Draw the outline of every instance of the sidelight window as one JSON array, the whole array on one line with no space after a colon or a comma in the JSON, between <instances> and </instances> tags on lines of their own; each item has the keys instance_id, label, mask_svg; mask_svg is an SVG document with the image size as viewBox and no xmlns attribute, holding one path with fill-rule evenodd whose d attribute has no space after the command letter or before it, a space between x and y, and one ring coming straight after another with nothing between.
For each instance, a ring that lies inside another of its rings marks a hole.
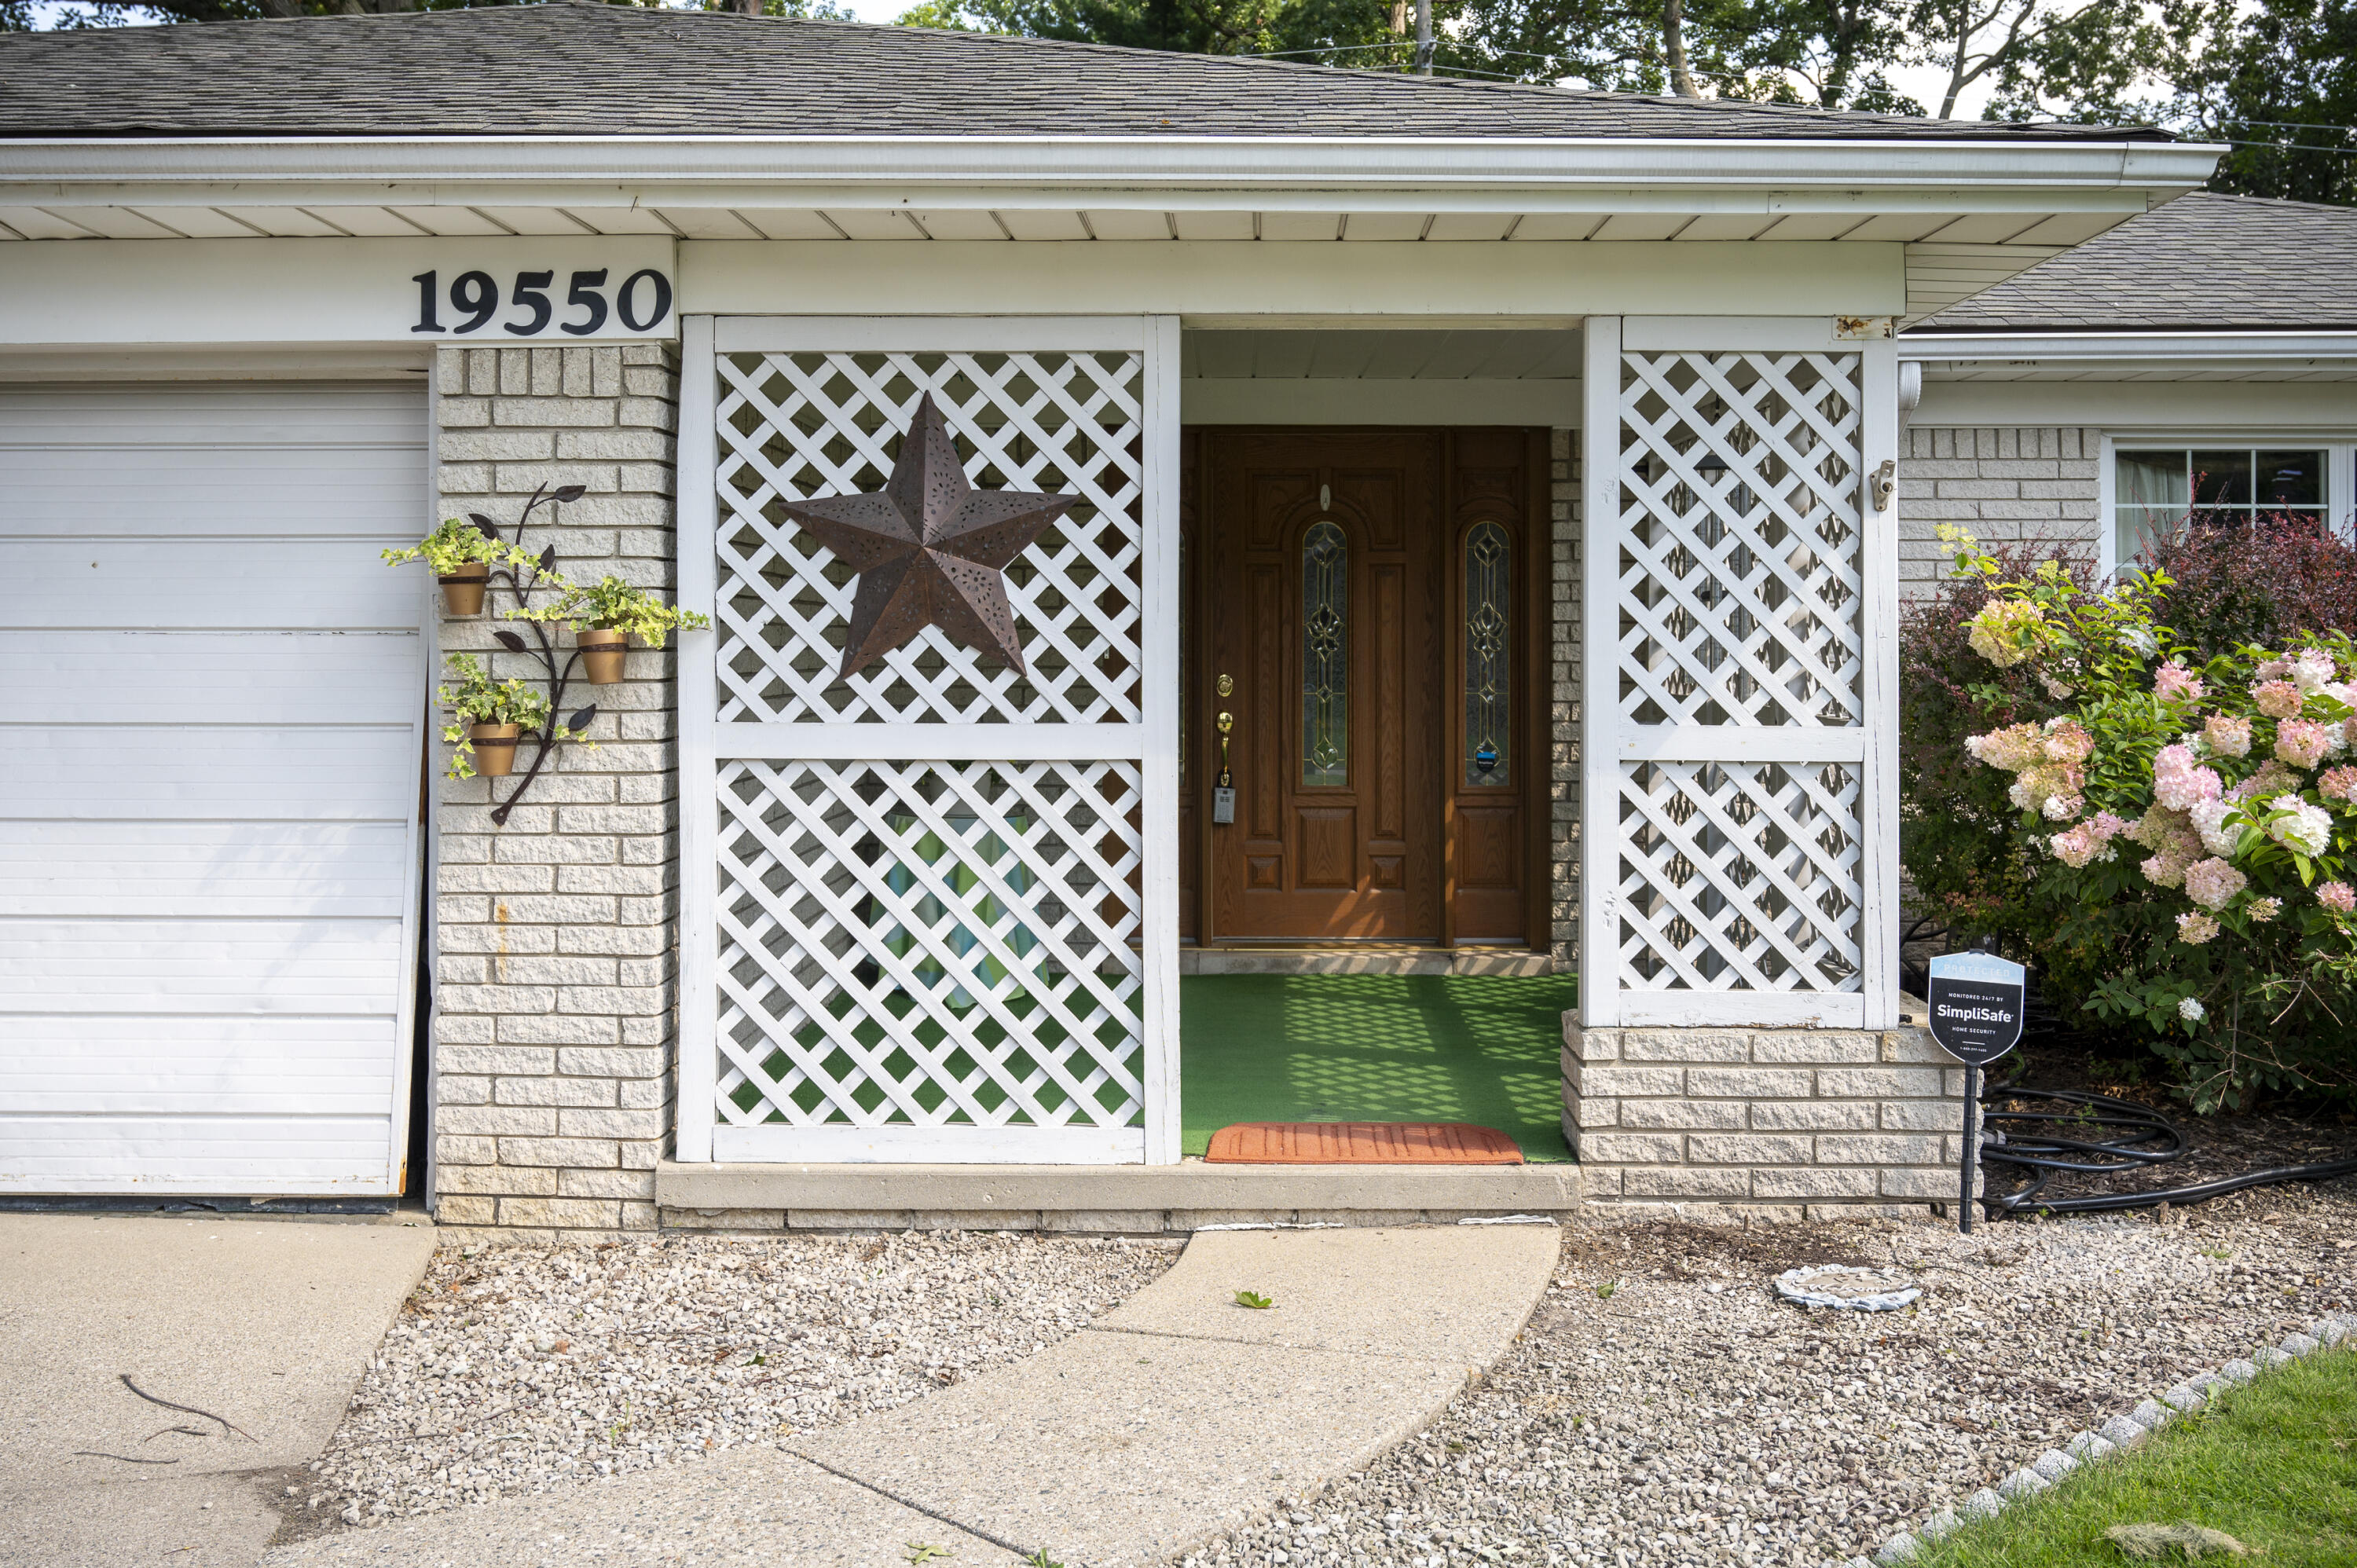
<instances>
[{"instance_id":1,"label":"sidelight window","mask_svg":"<svg viewBox=\"0 0 2357 1568\"><path fill-rule=\"evenodd\" d=\"M1302 712L1302 782L1305 787L1343 786L1348 784L1348 554L1344 532L1332 521L1318 521L1305 532L1302 552L1303 702Z\"/></svg>"},{"instance_id":2,"label":"sidelight window","mask_svg":"<svg viewBox=\"0 0 2357 1568\"><path fill-rule=\"evenodd\" d=\"M1464 542L1464 753L1463 781L1467 786L1505 786L1509 781L1511 746L1511 682L1510 661L1511 546L1506 530L1493 522L1481 522L1469 531Z\"/></svg>"}]
</instances>

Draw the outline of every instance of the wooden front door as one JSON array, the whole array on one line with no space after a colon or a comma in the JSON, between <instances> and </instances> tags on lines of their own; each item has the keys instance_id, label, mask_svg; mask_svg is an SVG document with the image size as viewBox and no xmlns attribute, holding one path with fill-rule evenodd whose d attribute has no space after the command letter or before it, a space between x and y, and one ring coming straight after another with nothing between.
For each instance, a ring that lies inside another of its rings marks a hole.
<instances>
[{"instance_id":1,"label":"wooden front door","mask_svg":"<svg viewBox=\"0 0 2357 1568\"><path fill-rule=\"evenodd\" d=\"M1190 600L1182 618L1182 934L1211 942L1520 943L1543 928L1544 825L1544 693L1533 668L1545 602L1534 516L1542 514L1544 437L1530 431L1189 431L1182 511ZM1236 793L1232 822L1213 821L1222 712L1232 715L1226 757Z\"/></svg>"}]
</instances>

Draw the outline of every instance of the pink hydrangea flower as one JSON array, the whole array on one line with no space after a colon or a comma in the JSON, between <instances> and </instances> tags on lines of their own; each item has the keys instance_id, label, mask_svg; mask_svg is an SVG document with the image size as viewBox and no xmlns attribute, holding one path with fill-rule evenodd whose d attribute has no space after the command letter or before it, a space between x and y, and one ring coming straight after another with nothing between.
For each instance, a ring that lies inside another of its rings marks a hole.
<instances>
[{"instance_id":1,"label":"pink hydrangea flower","mask_svg":"<svg viewBox=\"0 0 2357 1568\"><path fill-rule=\"evenodd\" d=\"M2248 908L2249 918L2255 922L2271 922L2280 912L2282 907L2279 898L2263 897L2254 900Z\"/></svg>"},{"instance_id":2,"label":"pink hydrangea flower","mask_svg":"<svg viewBox=\"0 0 2357 1568\"><path fill-rule=\"evenodd\" d=\"M2293 718L2299 713L2304 698L2298 686L2289 681L2275 680L2260 683L2253 689L2254 703L2264 715L2279 720Z\"/></svg>"},{"instance_id":3,"label":"pink hydrangea flower","mask_svg":"<svg viewBox=\"0 0 2357 1568\"><path fill-rule=\"evenodd\" d=\"M2331 655L2323 650L2312 648L2300 651L2293 660L2287 674L2305 695L2313 694L2322 690L2335 676L2335 665Z\"/></svg>"},{"instance_id":4,"label":"pink hydrangea flower","mask_svg":"<svg viewBox=\"0 0 2357 1568\"><path fill-rule=\"evenodd\" d=\"M2344 800L2357 800L2357 767L2341 766L2328 769L2319 776L2318 781L2319 793L2328 799Z\"/></svg>"},{"instance_id":5,"label":"pink hydrangea flower","mask_svg":"<svg viewBox=\"0 0 2357 1568\"><path fill-rule=\"evenodd\" d=\"M2179 940L2190 945L2201 945L2208 942L2218 935L2221 929L2217 921L2206 914L2190 912L2177 916Z\"/></svg>"},{"instance_id":6,"label":"pink hydrangea flower","mask_svg":"<svg viewBox=\"0 0 2357 1568\"><path fill-rule=\"evenodd\" d=\"M2004 772L2018 773L2039 758L2041 754L2041 732L2038 725L2026 723L1996 730L1985 735L1968 736L1964 744L1967 753L1977 760Z\"/></svg>"},{"instance_id":7,"label":"pink hydrangea flower","mask_svg":"<svg viewBox=\"0 0 2357 1568\"><path fill-rule=\"evenodd\" d=\"M2288 658L2275 658L2265 661L2256 666L2254 671L2254 682L2264 682L2285 679L2291 671L2292 662Z\"/></svg>"},{"instance_id":8,"label":"pink hydrangea flower","mask_svg":"<svg viewBox=\"0 0 2357 1568\"><path fill-rule=\"evenodd\" d=\"M2227 790L2223 798L2229 801L2238 803L2256 798L2298 789L2301 783L2300 778L2277 759L2269 757L2250 776Z\"/></svg>"},{"instance_id":9,"label":"pink hydrangea flower","mask_svg":"<svg viewBox=\"0 0 2357 1568\"><path fill-rule=\"evenodd\" d=\"M2221 909L2247 886L2247 877L2225 860L2213 857L2200 861L2188 868L2185 874L2185 891L2195 902L2212 911Z\"/></svg>"},{"instance_id":10,"label":"pink hydrangea flower","mask_svg":"<svg viewBox=\"0 0 2357 1568\"><path fill-rule=\"evenodd\" d=\"M2127 824L2110 812L2101 812L2065 832L2050 836L2050 844L2056 856L2073 868L2081 868L2097 859L2109 860L2115 858L2115 852L2109 845L2109 841L2126 831Z\"/></svg>"},{"instance_id":11,"label":"pink hydrangea flower","mask_svg":"<svg viewBox=\"0 0 2357 1568\"><path fill-rule=\"evenodd\" d=\"M2239 757L2248 754L2253 742L2249 719L2213 714L2204 725L2203 738L2214 753L2223 756Z\"/></svg>"},{"instance_id":12,"label":"pink hydrangea flower","mask_svg":"<svg viewBox=\"0 0 2357 1568\"><path fill-rule=\"evenodd\" d=\"M2274 750L2276 757L2298 768L2307 768L2318 766L2331 748L2336 738L2330 726L2319 722L2287 717L2279 724Z\"/></svg>"},{"instance_id":13,"label":"pink hydrangea flower","mask_svg":"<svg viewBox=\"0 0 2357 1568\"><path fill-rule=\"evenodd\" d=\"M2154 762L2155 799L2158 803L2174 811L2186 811L2201 800L2220 799L2223 784L2214 769L2195 765L2190 746L2174 745L2162 748Z\"/></svg>"},{"instance_id":14,"label":"pink hydrangea flower","mask_svg":"<svg viewBox=\"0 0 2357 1568\"><path fill-rule=\"evenodd\" d=\"M2319 904L2334 913L2345 915L2357 909L2357 892L2345 883L2336 880L2322 884L2316 891Z\"/></svg>"},{"instance_id":15,"label":"pink hydrangea flower","mask_svg":"<svg viewBox=\"0 0 2357 1568\"><path fill-rule=\"evenodd\" d=\"M2155 674L2155 693L2161 702L2169 703L2199 702L2204 694L2205 688L2202 680L2173 659L2160 667Z\"/></svg>"}]
</instances>

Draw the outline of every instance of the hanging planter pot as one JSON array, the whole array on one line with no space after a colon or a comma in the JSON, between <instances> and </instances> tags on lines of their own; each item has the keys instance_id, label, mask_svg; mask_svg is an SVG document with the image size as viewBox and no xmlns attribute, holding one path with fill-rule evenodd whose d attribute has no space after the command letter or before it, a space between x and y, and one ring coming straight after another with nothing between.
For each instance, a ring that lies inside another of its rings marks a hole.
<instances>
[{"instance_id":1,"label":"hanging planter pot","mask_svg":"<svg viewBox=\"0 0 2357 1568\"><path fill-rule=\"evenodd\" d=\"M522 726L515 724L476 724L469 726L469 740L474 752L476 772L485 778L505 778L512 772L518 742Z\"/></svg>"},{"instance_id":2,"label":"hanging planter pot","mask_svg":"<svg viewBox=\"0 0 2357 1568\"><path fill-rule=\"evenodd\" d=\"M576 630L576 641L581 652L588 681L595 685L615 684L622 680L628 639L627 632L614 629L586 628Z\"/></svg>"},{"instance_id":3,"label":"hanging planter pot","mask_svg":"<svg viewBox=\"0 0 2357 1568\"><path fill-rule=\"evenodd\" d=\"M458 572L437 576L448 612L453 618L471 618L481 614L490 580L490 564L483 562L465 563Z\"/></svg>"}]
</instances>

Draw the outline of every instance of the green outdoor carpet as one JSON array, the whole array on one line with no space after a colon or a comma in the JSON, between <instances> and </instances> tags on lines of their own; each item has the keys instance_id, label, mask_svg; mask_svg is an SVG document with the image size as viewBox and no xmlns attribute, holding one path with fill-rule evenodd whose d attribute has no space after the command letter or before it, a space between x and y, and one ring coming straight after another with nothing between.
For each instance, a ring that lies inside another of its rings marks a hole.
<instances>
[{"instance_id":1,"label":"green outdoor carpet","mask_svg":"<svg viewBox=\"0 0 2357 1568\"><path fill-rule=\"evenodd\" d=\"M1572 1158L1560 1133L1561 1014L1577 1004L1577 977L1220 975L1180 980L1183 1151L1200 1156L1216 1129L1241 1122L1465 1122L1496 1128L1513 1139L1530 1162L1562 1162Z\"/></svg>"}]
</instances>

